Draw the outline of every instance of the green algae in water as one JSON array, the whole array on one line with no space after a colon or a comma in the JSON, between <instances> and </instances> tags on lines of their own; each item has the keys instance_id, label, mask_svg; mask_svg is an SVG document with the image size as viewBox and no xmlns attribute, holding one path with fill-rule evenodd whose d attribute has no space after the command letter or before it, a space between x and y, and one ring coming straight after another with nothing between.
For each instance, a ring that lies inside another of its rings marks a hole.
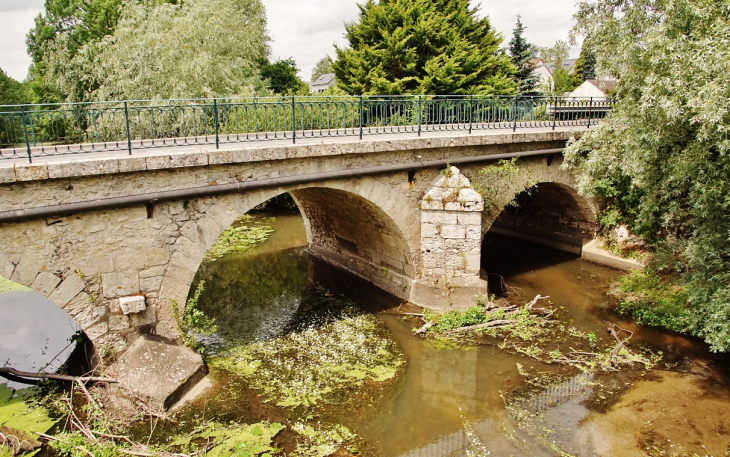
<instances>
[{"instance_id":1,"label":"green algae in water","mask_svg":"<svg viewBox=\"0 0 730 457\"><path fill-rule=\"evenodd\" d=\"M51 428L57 421L49 417L48 412L41 406L29 406L27 400L28 398L36 393L36 388L30 388L16 391L10 388L5 384L0 384L0 425L7 426L29 432L45 432Z\"/></svg>"},{"instance_id":2,"label":"green algae in water","mask_svg":"<svg viewBox=\"0 0 730 457\"><path fill-rule=\"evenodd\" d=\"M193 440L222 441L204 454L209 457L227 457L231 456L244 457L252 457L257 456L270 457L279 453L273 442L274 437L286 427L278 423L261 422L237 427L225 427L215 424L208 424L205 430L194 434L179 438L170 444L174 446L189 446Z\"/></svg>"},{"instance_id":3,"label":"green algae in water","mask_svg":"<svg viewBox=\"0 0 730 457\"><path fill-rule=\"evenodd\" d=\"M0 294L13 291L31 291L31 289L27 287L10 280L0 275Z\"/></svg>"},{"instance_id":4,"label":"green algae in water","mask_svg":"<svg viewBox=\"0 0 730 457\"><path fill-rule=\"evenodd\" d=\"M341 425L313 427L302 423L295 423L292 428L301 438L297 443L296 449L292 455L303 457L327 457L332 455L344 446L351 442L355 439L355 435L346 427ZM357 449L351 447L349 450L353 453L357 453Z\"/></svg>"},{"instance_id":5,"label":"green algae in water","mask_svg":"<svg viewBox=\"0 0 730 457\"><path fill-rule=\"evenodd\" d=\"M269 218L262 221L257 220L253 221L253 217L249 215L244 215L235 222L222 233L208 252L205 257L205 261L212 262L232 253L246 251L267 240L269 236L274 230L266 222L272 222L273 218Z\"/></svg>"},{"instance_id":6,"label":"green algae in water","mask_svg":"<svg viewBox=\"0 0 730 457\"><path fill-rule=\"evenodd\" d=\"M211 360L211 366L224 369L244 378L251 387L260 391L266 400L288 409L305 412L322 402L332 405L346 404L351 398L351 392L368 382L382 383L395 377L405 362L405 358L395 342L383 329L382 324L375 316L364 313L345 300L321 295L305 298L300 306L300 314L288 327L288 332L280 337L231 345L225 353Z\"/></svg>"}]
</instances>

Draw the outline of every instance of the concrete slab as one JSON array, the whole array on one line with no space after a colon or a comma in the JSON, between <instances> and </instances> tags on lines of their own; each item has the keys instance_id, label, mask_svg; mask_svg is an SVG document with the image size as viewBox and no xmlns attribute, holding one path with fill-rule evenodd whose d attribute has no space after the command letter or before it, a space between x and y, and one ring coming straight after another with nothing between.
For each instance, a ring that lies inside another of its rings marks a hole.
<instances>
[{"instance_id":1,"label":"concrete slab","mask_svg":"<svg viewBox=\"0 0 730 457\"><path fill-rule=\"evenodd\" d=\"M583 246L582 254L582 258L588 261L624 271L630 271L636 269L643 271L646 267L644 264L637 260L624 258L611 253L601 248L604 246L601 240L594 239Z\"/></svg>"},{"instance_id":2,"label":"concrete slab","mask_svg":"<svg viewBox=\"0 0 730 457\"><path fill-rule=\"evenodd\" d=\"M109 369L109 375L119 380L136 395L148 400L157 406L168 409L180 399L201 380L205 377L207 370L199 354L185 347L172 345L161 340L150 336L140 336ZM124 389L118 389L117 398L124 399Z\"/></svg>"}]
</instances>

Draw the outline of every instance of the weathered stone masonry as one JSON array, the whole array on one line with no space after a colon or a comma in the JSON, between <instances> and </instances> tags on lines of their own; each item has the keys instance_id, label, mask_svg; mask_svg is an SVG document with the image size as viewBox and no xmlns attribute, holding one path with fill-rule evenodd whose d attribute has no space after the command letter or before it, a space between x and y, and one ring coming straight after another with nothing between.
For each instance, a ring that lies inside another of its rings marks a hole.
<instances>
[{"instance_id":1,"label":"weathered stone masonry","mask_svg":"<svg viewBox=\"0 0 730 457\"><path fill-rule=\"evenodd\" d=\"M171 299L183 303L204 255L224 229L255 206L283 192L291 192L303 213L311 253L362 277L398 297L436 308L472 304L476 293L486 291L486 282L479 280L482 217L481 200L466 177L454 168L452 177L443 176L443 170L429 170L309 184L158 204L147 209L143 206L74 214L62 217L0 225L0 274L41 292L76 318L95 343L123 348L142 331L173 338L178 336L169 305ZM140 156L78 160L8 167L0 163L0 211L253 180L396 163L549 148L565 144L566 132L533 133L334 143L316 145L255 147L205 152L179 152L153 151Z\"/></svg>"}]
</instances>

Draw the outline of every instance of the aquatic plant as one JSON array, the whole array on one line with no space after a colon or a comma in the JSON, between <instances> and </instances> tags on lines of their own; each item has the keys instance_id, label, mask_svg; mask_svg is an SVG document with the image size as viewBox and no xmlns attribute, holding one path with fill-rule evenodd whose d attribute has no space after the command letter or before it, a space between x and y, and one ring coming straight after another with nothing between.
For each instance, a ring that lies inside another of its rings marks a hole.
<instances>
[{"instance_id":1,"label":"aquatic plant","mask_svg":"<svg viewBox=\"0 0 730 457\"><path fill-rule=\"evenodd\" d=\"M333 455L340 449L353 442L355 435L346 427L342 425L326 426L321 425L317 428L298 422L291 427L299 436L296 449L292 455L300 457L327 457ZM349 446L348 450L354 454L358 453L356 448Z\"/></svg>"},{"instance_id":2,"label":"aquatic plant","mask_svg":"<svg viewBox=\"0 0 730 457\"><path fill-rule=\"evenodd\" d=\"M14 291L30 291L31 289L27 287L10 280L0 275L0 293L4 293Z\"/></svg>"},{"instance_id":3,"label":"aquatic plant","mask_svg":"<svg viewBox=\"0 0 730 457\"><path fill-rule=\"evenodd\" d=\"M248 215L244 215L235 222L222 233L207 253L205 257L204 261L213 262L227 255L237 252L246 251L267 240L269 236L274 230L266 222L271 222L274 218L268 218L261 220L254 220L252 216Z\"/></svg>"},{"instance_id":4,"label":"aquatic plant","mask_svg":"<svg viewBox=\"0 0 730 457\"><path fill-rule=\"evenodd\" d=\"M300 306L301 315L289 325L289 333L277 338L250 342L231 347L225 355L212 358L211 366L224 369L243 377L250 386L262 392L264 398L306 417L316 405L322 402L332 405L344 404L351 400L350 392L364 385L377 385L395 377L406 359L395 343L382 329L382 324L372 315L363 313L346 300L334 297L319 296L303 300Z\"/></svg>"},{"instance_id":5,"label":"aquatic plant","mask_svg":"<svg viewBox=\"0 0 730 457\"><path fill-rule=\"evenodd\" d=\"M184 341L184 345L193 349L202 349L201 339L212 335L216 330L215 319L207 316L199 309L198 304L200 296L204 289L205 281L200 281L197 286L193 296L187 300L186 304L183 310L181 311L175 299L171 299L170 303L176 322L177 327Z\"/></svg>"}]
</instances>

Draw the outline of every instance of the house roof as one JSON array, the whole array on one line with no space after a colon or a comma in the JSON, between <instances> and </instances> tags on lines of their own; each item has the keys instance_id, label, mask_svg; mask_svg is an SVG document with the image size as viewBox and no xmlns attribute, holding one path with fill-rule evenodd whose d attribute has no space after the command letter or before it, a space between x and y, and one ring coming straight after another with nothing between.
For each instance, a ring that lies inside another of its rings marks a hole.
<instances>
[{"instance_id":1,"label":"house roof","mask_svg":"<svg viewBox=\"0 0 730 457\"><path fill-rule=\"evenodd\" d=\"M331 73L327 73L320 75L317 79L310 84L313 86L326 85L331 83L335 78L335 74Z\"/></svg>"},{"instance_id":2,"label":"house roof","mask_svg":"<svg viewBox=\"0 0 730 457\"><path fill-rule=\"evenodd\" d=\"M587 80L586 82L590 83L600 90L604 93L615 90L617 81L613 80Z\"/></svg>"},{"instance_id":3,"label":"house roof","mask_svg":"<svg viewBox=\"0 0 730 457\"><path fill-rule=\"evenodd\" d=\"M574 66L577 59L563 59L561 65L566 71L570 72ZM556 62L550 62L544 64L547 69L552 73L555 71Z\"/></svg>"}]
</instances>

